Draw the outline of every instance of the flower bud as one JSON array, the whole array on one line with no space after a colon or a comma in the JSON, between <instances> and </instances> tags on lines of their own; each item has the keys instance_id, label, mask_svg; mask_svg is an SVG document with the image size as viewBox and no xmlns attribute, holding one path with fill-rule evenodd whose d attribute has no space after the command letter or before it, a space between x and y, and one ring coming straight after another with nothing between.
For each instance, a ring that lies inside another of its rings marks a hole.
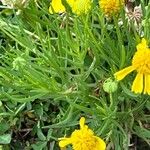
<instances>
[{"instance_id":1,"label":"flower bud","mask_svg":"<svg viewBox=\"0 0 150 150\"><path fill-rule=\"evenodd\" d=\"M116 91L118 87L118 85L117 81L114 81L110 78L108 78L108 79L104 81L103 86L104 91L108 93L112 93Z\"/></svg>"}]
</instances>

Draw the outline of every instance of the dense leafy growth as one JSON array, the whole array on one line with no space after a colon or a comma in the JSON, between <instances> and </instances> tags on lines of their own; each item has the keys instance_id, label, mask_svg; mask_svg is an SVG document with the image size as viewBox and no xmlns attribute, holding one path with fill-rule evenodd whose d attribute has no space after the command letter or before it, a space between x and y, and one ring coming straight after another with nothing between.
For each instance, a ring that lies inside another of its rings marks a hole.
<instances>
[{"instance_id":1,"label":"dense leafy growth","mask_svg":"<svg viewBox=\"0 0 150 150\"><path fill-rule=\"evenodd\" d=\"M28 150L55 150L59 149L58 142L58 138L71 135L74 130L78 128L79 120L82 116L86 118L86 124L94 131L95 135L101 137L106 143L107 149L122 150L136 149L141 150L148 150L150 144L149 141L150 137L149 124L150 96L146 94L136 94L131 91L132 82L136 75L136 71L119 82L115 80L114 73L126 67L131 65L133 56L136 51L136 47L141 41L143 37L150 43L150 4L149 0L144 0L127 3L120 11L118 15L106 16L100 8L98 0L93 2L89 11L80 15L73 13L67 3L63 3L66 7L66 12L61 14L57 13L49 14L50 1L42 0L30 0L25 3L18 2L14 5L3 5L1 0L0 5L0 149L7 150L19 150L23 149ZM138 10L138 18L133 17L136 12L134 7L141 5L141 14Z\"/></svg>"}]
</instances>

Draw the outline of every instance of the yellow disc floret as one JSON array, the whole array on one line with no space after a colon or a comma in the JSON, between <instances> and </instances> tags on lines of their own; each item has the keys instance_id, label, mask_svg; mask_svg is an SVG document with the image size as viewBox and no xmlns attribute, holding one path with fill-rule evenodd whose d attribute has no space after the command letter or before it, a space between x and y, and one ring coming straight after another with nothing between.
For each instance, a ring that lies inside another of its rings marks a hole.
<instances>
[{"instance_id":1,"label":"yellow disc floret","mask_svg":"<svg viewBox=\"0 0 150 150\"><path fill-rule=\"evenodd\" d=\"M119 13L119 12L123 6L124 4L124 0L99 0L99 4L101 9L106 16L111 16Z\"/></svg>"},{"instance_id":2,"label":"yellow disc floret","mask_svg":"<svg viewBox=\"0 0 150 150\"><path fill-rule=\"evenodd\" d=\"M74 3L73 7L72 8L72 12L78 15L85 14L91 9L92 1L90 0L75 0Z\"/></svg>"},{"instance_id":3,"label":"yellow disc floret","mask_svg":"<svg viewBox=\"0 0 150 150\"><path fill-rule=\"evenodd\" d=\"M135 69L136 67L137 72L143 74L150 74L150 49L148 48L146 48L142 50L138 50L135 54L132 61L132 65Z\"/></svg>"}]
</instances>

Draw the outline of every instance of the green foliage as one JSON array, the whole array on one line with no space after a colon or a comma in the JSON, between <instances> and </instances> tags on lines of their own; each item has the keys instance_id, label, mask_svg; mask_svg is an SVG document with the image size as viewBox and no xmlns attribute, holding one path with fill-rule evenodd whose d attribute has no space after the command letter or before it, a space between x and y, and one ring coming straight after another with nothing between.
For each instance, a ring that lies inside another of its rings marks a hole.
<instances>
[{"instance_id":1,"label":"green foliage","mask_svg":"<svg viewBox=\"0 0 150 150\"><path fill-rule=\"evenodd\" d=\"M68 135L77 127L79 118L85 116L90 127L95 133L106 141L108 149L123 150L129 150L132 144L138 147L138 144L143 143L143 147L148 147L150 135L148 128L149 116L149 96L131 93L130 89L134 75L129 76L125 80L118 83L118 89L112 93L108 93L103 90L103 84L108 77L114 82L113 74L120 69L125 67L131 64L131 60L141 37L141 33L144 32L144 36L150 43L150 32L149 28L150 24L150 3L145 3L141 0L143 14L141 31L137 31L133 24L129 24L123 11L121 14L123 25L119 25L116 17L111 20L106 20L95 3L92 12L87 15L78 17L70 12L62 15L56 14L52 15L48 13L49 2L44 0L38 1L31 0L29 4L26 8L21 8L21 12L18 16L15 8L9 15L2 9L0 17L0 83L0 144L4 144L4 149L13 149L18 150L22 149L47 150L58 150L58 138ZM137 139L141 142L136 143Z\"/></svg>"},{"instance_id":2,"label":"green foliage","mask_svg":"<svg viewBox=\"0 0 150 150\"><path fill-rule=\"evenodd\" d=\"M9 134L3 134L5 135L0 135L0 144L9 144L11 140L11 135Z\"/></svg>"}]
</instances>

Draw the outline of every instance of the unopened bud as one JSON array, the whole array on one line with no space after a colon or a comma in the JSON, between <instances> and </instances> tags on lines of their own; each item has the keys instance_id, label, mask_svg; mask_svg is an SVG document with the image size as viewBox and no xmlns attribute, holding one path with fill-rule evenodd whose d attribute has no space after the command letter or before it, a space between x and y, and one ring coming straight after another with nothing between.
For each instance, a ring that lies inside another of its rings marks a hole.
<instances>
[{"instance_id":1,"label":"unopened bud","mask_svg":"<svg viewBox=\"0 0 150 150\"><path fill-rule=\"evenodd\" d=\"M116 91L118 87L118 85L117 81L114 81L110 78L108 78L108 79L104 81L103 86L104 91L108 93L112 93Z\"/></svg>"}]
</instances>

